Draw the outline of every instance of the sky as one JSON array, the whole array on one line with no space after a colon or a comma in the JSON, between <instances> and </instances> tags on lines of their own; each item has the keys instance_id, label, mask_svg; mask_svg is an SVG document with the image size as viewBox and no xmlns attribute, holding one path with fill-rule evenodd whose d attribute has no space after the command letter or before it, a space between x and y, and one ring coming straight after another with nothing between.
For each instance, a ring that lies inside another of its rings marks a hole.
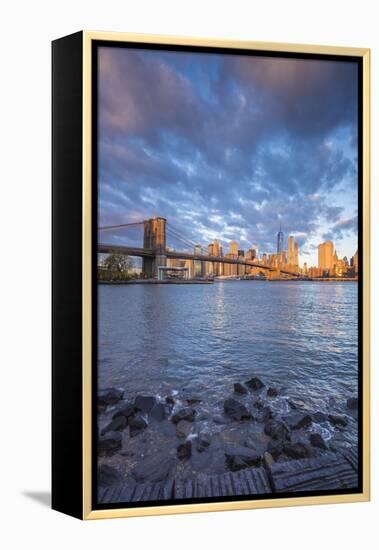
<instances>
[{"instance_id":1,"label":"sky","mask_svg":"<svg viewBox=\"0 0 379 550\"><path fill-rule=\"evenodd\" d=\"M98 63L98 152L99 226L127 223L162 215L187 240L206 245L218 237L227 253L229 240L237 240L241 249L257 248L260 254L276 252L276 235L281 224L285 240L292 234L299 241L301 262L317 266L317 245L326 240L333 240L339 257L351 257L357 249L357 107L358 68L353 62L232 55L100 47ZM142 245L140 228L101 234L102 242ZM184 243L169 241L168 245L183 249Z\"/></svg>"}]
</instances>

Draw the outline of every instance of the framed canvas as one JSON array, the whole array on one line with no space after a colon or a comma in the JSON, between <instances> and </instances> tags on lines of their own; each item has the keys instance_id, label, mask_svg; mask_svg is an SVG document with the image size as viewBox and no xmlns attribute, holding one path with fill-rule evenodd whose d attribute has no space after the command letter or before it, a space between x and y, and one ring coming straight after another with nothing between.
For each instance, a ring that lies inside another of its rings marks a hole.
<instances>
[{"instance_id":1,"label":"framed canvas","mask_svg":"<svg viewBox=\"0 0 379 550\"><path fill-rule=\"evenodd\" d=\"M369 49L226 41L85 31L53 41L53 452L52 489L53 509L84 519L362 501L369 500Z\"/></svg>"}]
</instances>

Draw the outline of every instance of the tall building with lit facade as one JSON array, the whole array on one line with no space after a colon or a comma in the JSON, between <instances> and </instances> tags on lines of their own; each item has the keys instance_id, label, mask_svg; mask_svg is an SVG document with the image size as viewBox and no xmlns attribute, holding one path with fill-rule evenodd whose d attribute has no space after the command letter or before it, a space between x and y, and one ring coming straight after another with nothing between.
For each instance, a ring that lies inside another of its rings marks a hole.
<instances>
[{"instance_id":1,"label":"tall building with lit facade","mask_svg":"<svg viewBox=\"0 0 379 550\"><path fill-rule=\"evenodd\" d=\"M294 237L290 235L288 238L288 264L291 265L295 265L295 241Z\"/></svg>"},{"instance_id":2,"label":"tall building with lit facade","mask_svg":"<svg viewBox=\"0 0 379 550\"><path fill-rule=\"evenodd\" d=\"M284 235L282 231L281 224L280 225L280 229L278 233L277 234L277 254L281 254L283 252L284 242Z\"/></svg>"},{"instance_id":3,"label":"tall building with lit facade","mask_svg":"<svg viewBox=\"0 0 379 550\"><path fill-rule=\"evenodd\" d=\"M200 278L204 276L204 270L205 272L204 264L205 263L200 260L194 260L194 275L196 278ZM194 248L194 255L201 255L203 254L201 245L200 244L196 244Z\"/></svg>"},{"instance_id":4,"label":"tall building with lit facade","mask_svg":"<svg viewBox=\"0 0 379 550\"><path fill-rule=\"evenodd\" d=\"M318 267L323 271L331 271L334 266L334 245L332 241L328 241L321 243L318 247Z\"/></svg>"}]
</instances>

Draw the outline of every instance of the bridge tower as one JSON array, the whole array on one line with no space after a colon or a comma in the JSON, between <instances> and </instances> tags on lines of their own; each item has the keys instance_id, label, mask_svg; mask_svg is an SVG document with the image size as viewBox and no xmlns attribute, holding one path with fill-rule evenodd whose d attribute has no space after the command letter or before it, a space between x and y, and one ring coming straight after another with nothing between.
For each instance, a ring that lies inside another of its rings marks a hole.
<instances>
[{"instance_id":1,"label":"bridge tower","mask_svg":"<svg viewBox=\"0 0 379 550\"><path fill-rule=\"evenodd\" d=\"M148 278L158 277L158 266L166 266L166 219L162 217L157 217L144 221L144 233L143 248L151 249L154 253L154 256L150 258L143 258L143 275Z\"/></svg>"}]
</instances>

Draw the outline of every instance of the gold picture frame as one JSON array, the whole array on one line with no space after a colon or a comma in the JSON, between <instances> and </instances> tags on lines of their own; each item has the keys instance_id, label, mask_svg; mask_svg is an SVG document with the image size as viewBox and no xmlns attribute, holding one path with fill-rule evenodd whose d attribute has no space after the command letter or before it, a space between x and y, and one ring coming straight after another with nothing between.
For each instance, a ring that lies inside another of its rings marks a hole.
<instances>
[{"instance_id":1,"label":"gold picture frame","mask_svg":"<svg viewBox=\"0 0 379 550\"><path fill-rule=\"evenodd\" d=\"M290 506L295 506L368 501L370 497L370 278L370 73L370 49L360 48L227 40L151 35L108 32L84 31L80 35L82 58L81 62L82 72L82 153L81 176L82 180L81 231L82 268L81 275L81 334L82 338L81 361L81 435L82 453L80 460L82 500L76 513L71 512L57 499L53 507L84 519L95 519L221 511ZM186 504L176 504L130 508L92 509L92 425L94 410L92 399L92 247L92 91L92 46L94 42L130 42L135 43L234 49L274 52L358 57L362 59L363 75L362 91L363 133L362 155L363 179L362 207L363 225L363 306L362 328L363 332L362 411L362 441L363 489L361 493L320 496L300 496L285 498L269 498L262 500L244 500L229 502L214 502ZM59 467L65 462L62 458ZM57 481L57 494L60 485Z\"/></svg>"}]
</instances>

